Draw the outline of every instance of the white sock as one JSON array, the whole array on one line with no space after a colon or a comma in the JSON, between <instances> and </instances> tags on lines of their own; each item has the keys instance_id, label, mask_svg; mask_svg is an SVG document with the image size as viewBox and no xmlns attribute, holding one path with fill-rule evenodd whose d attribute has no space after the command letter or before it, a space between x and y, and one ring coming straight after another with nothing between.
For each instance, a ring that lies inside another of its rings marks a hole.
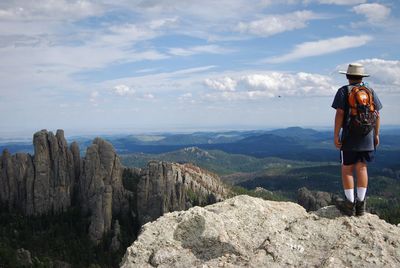
<instances>
[{"instance_id":1,"label":"white sock","mask_svg":"<svg viewBox=\"0 0 400 268\"><path fill-rule=\"evenodd\" d=\"M346 189L344 190L346 198L351 202L354 203L354 189Z\"/></svg>"},{"instance_id":2,"label":"white sock","mask_svg":"<svg viewBox=\"0 0 400 268\"><path fill-rule=\"evenodd\" d=\"M366 193L367 189L368 188L362 187L357 187L357 198L359 201L363 201L365 198Z\"/></svg>"}]
</instances>

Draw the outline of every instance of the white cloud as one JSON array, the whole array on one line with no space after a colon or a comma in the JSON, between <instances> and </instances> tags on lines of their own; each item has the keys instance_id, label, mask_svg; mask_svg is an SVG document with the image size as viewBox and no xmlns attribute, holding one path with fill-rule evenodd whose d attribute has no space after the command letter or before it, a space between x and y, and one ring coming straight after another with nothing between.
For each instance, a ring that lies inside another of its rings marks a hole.
<instances>
[{"instance_id":1,"label":"white cloud","mask_svg":"<svg viewBox=\"0 0 400 268\"><path fill-rule=\"evenodd\" d=\"M235 91L237 85L237 81L236 81L230 77L222 77L224 78L216 79L205 79L204 83L207 87L221 91Z\"/></svg>"},{"instance_id":2,"label":"white cloud","mask_svg":"<svg viewBox=\"0 0 400 268\"><path fill-rule=\"evenodd\" d=\"M151 20L144 23L138 23L136 24L132 23L113 25L107 28L106 33L101 34L97 42L101 44L110 44L118 46L129 46L140 41L150 40L159 36L166 34L168 29L174 25L178 22L178 18L172 17L174 18L168 18Z\"/></svg>"},{"instance_id":3,"label":"white cloud","mask_svg":"<svg viewBox=\"0 0 400 268\"><path fill-rule=\"evenodd\" d=\"M112 88L113 93L120 96L124 96L133 95L135 94L135 90L132 88L126 85L121 84Z\"/></svg>"},{"instance_id":4,"label":"white cloud","mask_svg":"<svg viewBox=\"0 0 400 268\"><path fill-rule=\"evenodd\" d=\"M321 4L327 4L344 5L354 5L364 3L368 1L366 0L316 0Z\"/></svg>"},{"instance_id":5,"label":"white cloud","mask_svg":"<svg viewBox=\"0 0 400 268\"><path fill-rule=\"evenodd\" d=\"M151 27L144 24L134 24L115 26L107 26L106 29L100 28L81 31L77 25L69 28L72 24L63 24L52 21L42 21L37 19L30 21L24 21L0 20L0 78L7 77L7 79L1 79L3 88L11 87L15 89L26 88L33 90L37 87L60 87L60 85L71 88L81 87L80 83L73 78L73 74L90 71L94 69L107 67L113 64L142 61L150 61L168 58L169 56L150 48L137 51L135 45L139 41L148 40L157 37L160 33L155 30L160 29L168 24L169 19L155 21ZM72 35L67 31L78 32ZM17 72L18 76L12 75Z\"/></svg>"},{"instance_id":6,"label":"white cloud","mask_svg":"<svg viewBox=\"0 0 400 268\"><path fill-rule=\"evenodd\" d=\"M221 78L210 78L206 79L204 84L209 88L218 92L213 92L206 94L206 98L211 99L243 100L250 99L267 98L289 96L298 96L302 97L313 96L331 96L335 91L334 83L330 77L321 75L301 72L293 74L278 72L269 72L267 73L258 73L234 76L229 76Z\"/></svg>"},{"instance_id":7,"label":"white cloud","mask_svg":"<svg viewBox=\"0 0 400 268\"><path fill-rule=\"evenodd\" d=\"M92 105L94 106L98 106L98 102L99 92L97 91L92 91L90 95L90 96L89 100Z\"/></svg>"},{"instance_id":8,"label":"white cloud","mask_svg":"<svg viewBox=\"0 0 400 268\"><path fill-rule=\"evenodd\" d=\"M178 1L172 0L155 0L153 1L140 1L140 3L134 6L135 8L147 13L149 15L158 16L161 14L171 14L169 13L185 15L195 19L200 18L209 21L214 21L230 19L240 16L243 14L250 14L250 13L270 5L274 1L266 0L254 0L251 4L246 0L221 0L217 1L213 0L205 0L201 1L193 0ZM127 5L133 7L130 3Z\"/></svg>"},{"instance_id":9,"label":"white cloud","mask_svg":"<svg viewBox=\"0 0 400 268\"><path fill-rule=\"evenodd\" d=\"M191 56L197 54L207 53L212 54L223 54L228 53L232 51L231 49L224 48L217 45L206 45L202 46L196 46L188 48L170 48L168 53L177 56Z\"/></svg>"},{"instance_id":10,"label":"white cloud","mask_svg":"<svg viewBox=\"0 0 400 268\"><path fill-rule=\"evenodd\" d=\"M175 16L175 17L159 19L154 20L149 22L149 28L155 30L163 28L168 28L176 26L179 21L178 17Z\"/></svg>"},{"instance_id":11,"label":"white cloud","mask_svg":"<svg viewBox=\"0 0 400 268\"><path fill-rule=\"evenodd\" d=\"M357 14L364 15L369 23L375 24L384 21L389 17L391 10L391 9L383 5L376 3L366 3L368 4L363 4L353 7L352 10Z\"/></svg>"},{"instance_id":12,"label":"white cloud","mask_svg":"<svg viewBox=\"0 0 400 268\"><path fill-rule=\"evenodd\" d=\"M308 21L317 18L317 15L310 11L305 10L303 11L298 11L291 13L283 15L270 15L262 19L249 22L240 22L237 27L237 30L243 33L247 33L262 36L270 36L279 33L292 30L306 27Z\"/></svg>"},{"instance_id":13,"label":"white cloud","mask_svg":"<svg viewBox=\"0 0 400 268\"><path fill-rule=\"evenodd\" d=\"M181 103L189 103L193 104L197 102L193 99L193 94L190 92L186 92L188 93L185 93L179 96L178 99Z\"/></svg>"},{"instance_id":14,"label":"white cloud","mask_svg":"<svg viewBox=\"0 0 400 268\"><path fill-rule=\"evenodd\" d=\"M61 20L72 20L94 15L99 14L104 11L104 5L95 4L91 1L81 0L40 0L32 1L17 0L13 1L5 1L0 4L0 18L3 18L15 20L30 20L34 19L47 20L52 20L56 19Z\"/></svg>"},{"instance_id":15,"label":"white cloud","mask_svg":"<svg viewBox=\"0 0 400 268\"><path fill-rule=\"evenodd\" d=\"M193 90L201 90L205 88L203 82L205 78L209 76L209 71L217 66L211 65L208 66L203 66L178 70L179 71L166 72L146 73L136 76L130 76L113 79L99 82L96 86L100 88L110 89L115 87L115 85L129 85L128 87L135 89L136 94L134 95L138 98L141 98L143 92L157 92L156 99L170 99L171 96L176 96L188 91L188 89Z\"/></svg>"},{"instance_id":16,"label":"white cloud","mask_svg":"<svg viewBox=\"0 0 400 268\"><path fill-rule=\"evenodd\" d=\"M192 96L192 93L189 92L184 94L180 97L185 98L192 98L193 94Z\"/></svg>"},{"instance_id":17,"label":"white cloud","mask_svg":"<svg viewBox=\"0 0 400 268\"><path fill-rule=\"evenodd\" d=\"M156 72L157 70L157 68L146 68L144 69L136 70L136 73L149 73Z\"/></svg>"},{"instance_id":18,"label":"white cloud","mask_svg":"<svg viewBox=\"0 0 400 268\"><path fill-rule=\"evenodd\" d=\"M167 74L172 76L179 75L184 75L197 73L207 71L216 67L215 65L207 65L209 66L204 66L191 68L183 69L169 73Z\"/></svg>"},{"instance_id":19,"label":"white cloud","mask_svg":"<svg viewBox=\"0 0 400 268\"><path fill-rule=\"evenodd\" d=\"M144 95L143 93L143 98L146 99L154 99L155 97L153 94L149 93L145 93Z\"/></svg>"},{"instance_id":20,"label":"white cloud","mask_svg":"<svg viewBox=\"0 0 400 268\"><path fill-rule=\"evenodd\" d=\"M279 63L286 62L303 58L308 57L317 56L336 52L347 49L359 47L364 45L371 41L373 37L366 35L362 35L360 36L344 36L336 38L321 40L311 42L307 42L297 45L292 51L285 55L280 56L267 59L266 58L266 62L271 63Z\"/></svg>"}]
</instances>

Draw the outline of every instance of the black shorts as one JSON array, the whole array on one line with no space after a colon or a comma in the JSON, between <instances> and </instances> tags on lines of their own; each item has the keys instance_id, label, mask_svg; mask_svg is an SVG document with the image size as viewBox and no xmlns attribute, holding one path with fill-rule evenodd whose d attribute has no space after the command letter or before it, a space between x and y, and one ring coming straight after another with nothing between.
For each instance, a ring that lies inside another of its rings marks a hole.
<instances>
[{"instance_id":1,"label":"black shorts","mask_svg":"<svg viewBox=\"0 0 400 268\"><path fill-rule=\"evenodd\" d=\"M341 163L344 165L352 165L358 162L362 162L364 163L373 161L375 156L374 151L341 151Z\"/></svg>"}]
</instances>

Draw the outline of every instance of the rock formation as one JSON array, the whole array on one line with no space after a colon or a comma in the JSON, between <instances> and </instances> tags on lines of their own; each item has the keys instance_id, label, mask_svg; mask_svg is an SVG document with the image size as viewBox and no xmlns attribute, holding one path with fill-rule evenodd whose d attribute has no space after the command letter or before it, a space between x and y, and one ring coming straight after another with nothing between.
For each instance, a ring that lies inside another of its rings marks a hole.
<instances>
[{"instance_id":1,"label":"rock formation","mask_svg":"<svg viewBox=\"0 0 400 268\"><path fill-rule=\"evenodd\" d=\"M69 149L62 130L58 130L56 135L43 129L42 131L35 133L33 140L35 153L33 157L29 154L19 153L12 155L6 150L4 150L0 160L0 201L12 208L17 209L28 215L38 215L50 212L58 213L63 211L69 207L71 203L71 196L73 193L73 186L75 175L75 169L73 155Z\"/></svg>"},{"instance_id":2,"label":"rock formation","mask_svg":"<svg viewBox=\"0 0 400 268\"><path fill-rule=\"evenodd\" d=\"M219 203L204 207L195 207L185 211L168 213L153 222L144 225L138 238L127 250L120 267L282 267L400 267L400 228L387 223L376 216L368 213L361 217L342 217L333 205L313 213L307 213L304 208L294 203L268 201L247 196L238 196Z\"/></svg>"},{"instance_id":3,"label":"rock formation","mask_svg":"<svg viewBox=\"0 0 400 268\"><path fill-rule=\"evenodd\" d=\"M138 172L140 177L137 188L137 211L140 225L156 219L165 213L178 210L184 210L196 205L205 205L214 203L222 200L227 196L228 192L222 185L218 177L215 175L190 164L181 164L151 161L146 168Z\"/></svg>"},{"instance_id":4,"label":"rock formation","mask_svg":"<svg viewBox=\"0 0 400 268\"><path fill-rule=\"evenodd\" d=\"M82 162L82 173L79 181L80 185L80 199L82 203L83 212L91 214L91 223L89 229L89 233L90 237L100 240L105 232L110 232L113 215L116 215L122 211L128 212L128 204L127 193L123 186L122 179L122 166L118 157L113 147L110 143L96 137L91 146L88 147L85 159Z\"/></svg>"},{"instance_id":5,"label":"rock formation","mask_svg":"<svg viewBox=\"0 0 400 268\"><path fill-rule=\"evenodd\" d=\"M19 267L33 267L33 263L32 261L31 254L29 251L22 248L21 248L16 251L16 266Z\"/></svg>"},{"instance_id":6,"label":"rock formation","mask_svg":"<svg viewBox=\"0 0 400 268\"><path fill-rule=\"evenodd\" d=\"M40 215L50 213L60 213L71 207L72 203L78 204L84 213L90 216L89 236L97 243L102 237L104 233L110 231L112 217L124 210L129 214L127 201L129 193L122 186L122 166L111 144L99 138L95 138L92 145L88 147L86 157L81 160L78 143L74 142L69 149L62 130L57 130L56 135L46 130L42 130L34 134L33 140L34 148L34 156L22 153L12 155L5 149L0 159L0 203L7 205L9 209L17 209L25 215Z\"/></svg>"},{"instance_id":7,"label":"rock formation","mask_svg":"<svg viewBox=\"0 0 400 268\"><path fill-rule=\"evenodd\" d=\"M206 205L224 199L228 191L222 186L218 177L197 167L187 164L183 165L160 162L150 162L146 169L131 169L123 167L112 145L106 141L97 137L87 149L86 156L81 158L78 144L74 141L68 149L63 130L57 130L56 135L46 130L42 130L34 134L33 140L34 148L34 155L19 153L12 155L5 149L0 157L0 204L11 210L19 210L22 214L35 216L51 213L60 213L73 206L79 207L82 211L84 216L88 216L90 221L88 233L91 239L96 242L100 242L104 234L111 231L112 222L122 213L126 215L133 215L134 219L141 224L155 219L167 212L186 209L194 205ZM128 190L124 188L123 175L127 170L134 182Z\"/></svg>"},{"instance_id":8,"label":"rock formation","mask_svg":"<svg viewBox=\"0 0 400 268\"><path fill-rule=\"evenodd\" d=\"M121 235L121 231L120 227L119 222L117 219L114 224L113 231L113 235L111 243L110 248L112 251L117 251L120 249L121 245L120 237Z\"/></svg>"},{"instance_id":9,"label":"rock formation","mask_svg":"<svg viewBox=\"0 0 400 268\"><path fill-rule=\"evenodd\" d=\"M306 188L307 187L303 187L299 189L298 188L297 197L297 202L302 206L308 211L314 211L326 206L332 204L332 194L327 192L319 191L311 191Z\"/></svg>"},{"instance_id":10,"label":"rock formation","mask_svg":"<svg viewBox=\"0 0 400 268\"><path fill-rule=\"evenodd\" d=\"M72 152L67 148L67 143L64 137L64 132L61 130L57 130L56 134L42 130L34 135L33 141L35 153L33 159L33 164L35 168L33 188L33 201L34 207L32 213L28 212L28 214L43 214L50 211L55 212L61 212L67 209L71 203L71 191L73 187L74 177L74 166Z\"/></svg>"}]
</instances>

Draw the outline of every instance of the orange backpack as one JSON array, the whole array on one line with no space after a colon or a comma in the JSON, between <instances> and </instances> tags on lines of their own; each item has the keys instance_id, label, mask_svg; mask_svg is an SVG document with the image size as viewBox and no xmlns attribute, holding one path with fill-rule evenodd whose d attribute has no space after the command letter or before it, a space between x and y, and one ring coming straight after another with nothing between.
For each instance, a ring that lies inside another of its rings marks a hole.
<instances>
[{"instance_id":1,"label":"orange backpack","mask_svg":"<svg viewBox=\"0 0 400 268\"><path fill-rule=\"evenodd\" d=\"M364 136L371 132L375 128L377 119L378 117L378 113L375 108L374 100L372 91L362 83L361 84L350 87L349 86L348 97L349 112L348 117L348 125L350 134L356 136Z\"/></svg>"}]
</instances>

